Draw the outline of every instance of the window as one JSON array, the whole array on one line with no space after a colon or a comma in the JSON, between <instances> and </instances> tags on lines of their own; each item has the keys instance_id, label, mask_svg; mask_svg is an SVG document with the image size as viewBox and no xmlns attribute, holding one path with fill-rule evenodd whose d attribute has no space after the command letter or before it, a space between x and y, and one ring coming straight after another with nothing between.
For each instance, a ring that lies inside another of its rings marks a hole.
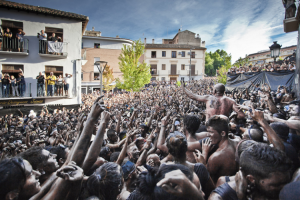
<instances>
[{"instance_id":1,"label":"window","mask_svg":"<svg viewBox=\"0 0 300 200\"><path fill-rule=\"evenodd\" d=\"M183 63L181 66L181 70L185 70L185 65Z\"/></svg>"},{"instance_id":2,"label":"window","mask_svg":"<svg viewBox=\"0 0 300 200\"><path fill-rule=\"evenodd\" d=\"M151 51L151 58L156 58L156 51Z\"/></svg>"},{"instance_id":3,"label":"window","mask_svg":"<svg viewBox=\"0 0 300 200\"><path fill-rule=\"evenodd\" d=\"M162 70L166 70L166 64L162 64Z\"/></svg>"},{"instance_id":4,"label":"window","mask_svg":"<svg viewBox=\"0 0 300 200\"><path fill-rule=\"evenodd\" d=\"M56 38L59 39L56 41L60 42L63 42L63 29L59 28L47 27L45 27L45 33L47 34L47 38L50 42L51 41L50 38L50 37L54 36L52 34L54 33Z\"/></svg>"},{"instance_id":5,"label":"window","mask_svg":"<svg viewBox=\"0 0 300 200\"><path fill-rule=\"evenodd\" d=\"M172 51L172 58L176 58L176 51Z\"/></svg>"},{"instance_id":6,"label":"window","mask_svg":"<svg viewBox=\"0 0 300 200\"><path fill-rule=\"evenodd\" d=\"M184 81L184 77L181 77L181 81Z\"/></svg>"},{"instance_id":7,"label":"window","mask_svg":"<svg viewBox=\"0 0 300 200\"><path fill-rule=\"evenodd\" d=\"M151 74L153 75L157 75L157 65L156 64L154 65L150 65L151 67Z\"/></svg>"},{"instance_id":8,"label":"window","mask_svg":"<svg viewBox=\"0 0 300 200\"><path fill-rule=\"evenodd\" d=\"M185 51L182 51L182 52L181 56L184 57L185 57Z\"/></svg>"},{"instance_id":9,"label":"window","mask_svg":"<svg viewBox=\"0 0 300 200\"><path fill-rule=\"evenodd\" d=\"M161 81L165 81L165 77L161 77Z\"/></svg>"},{"instance_id":10,"label":"window","mask_svg":"<svg viewBox=\"0 0 300 200\"><path fill-rule=\"evenodd\" d=\"M19 29L23 30L23 22L12 21L8 20L1 20L0 25L0 32L3 33L3 36L7 31L8 28L12 36L9 40L8 37L4 37L2 42L2 33L1 36L1 47L0 47L1 51L10 51L14 52L23 51L28 51L28 39L24 38L22 44L23 49L19 49L19 43L17 37L16 39L16 35L19 31L17 30ZM26 43L26 46L23 44ZM2 25L1 23L2 21ZM2 47L2 50L1 48Z\"/></svg>"},{"instance_id":11,"label":"window","mask_svg":"<svg viewBox=\"0 0 300 200\"><path fill-rule=\"evenodd\" d=\"M195 58L195 52L191 52L191 58Z\"/></svg>"},{"instance_id":12,"label":"window","mask_svg":"<svg viewBox=\"0 0 300 200\"><path fill-rule=\"evenodd\" d=\"M17 78L19 73L20 73L20 69L19 71L20 68L24 73L24 66L22 65L2 65L2 77L3 79L3 75L6 73L8 73L10 77L11 76L13 75L16 79Z\"/></svg>"},{"instance_id":13,"label":"window","mask_svg":"<svg viewBox=\"0 0 300 200\"><path fill-rule=\"evenodd\" d=\"M100 43L94 43L94 48L100 48Z\"/></svg>"},{"instance_id":14,"label":"window","mask_svg":"<svg viewBox=\"0 0 300 200\"><path fill-rule=\"evenodd\" d=\"M94 72L94 80L100 80L99 72Z\"/></svg>"},{"instance_id":15,"label":"window","mask_svg":"<svg viewBox=\"0 0 300 200\"><path fill-rule=\"evenodd\" d=\"M162 57L166 57L166 51L162 51Z\"/></svg>"}]
</instances>

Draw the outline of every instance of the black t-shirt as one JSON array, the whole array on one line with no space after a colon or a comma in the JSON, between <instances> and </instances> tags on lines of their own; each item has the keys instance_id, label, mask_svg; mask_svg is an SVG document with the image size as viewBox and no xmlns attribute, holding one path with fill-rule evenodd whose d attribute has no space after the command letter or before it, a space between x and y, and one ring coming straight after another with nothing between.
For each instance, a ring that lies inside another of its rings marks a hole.
<instances>
[{"instance_id":1,"label":"black t-shirt","mask_svg":"<svg viewBox=\"0 0 300 200\"><path fill-rule=\"evenodd\" d=\"M57 37L52 37L51 36L50 41L57 41L58 40Z\"/></svg>"},{"instance_id":2,"label":"black t-shirt","mask_svg":"<svg viewBox=\"0 0 300 200\"><path fill-rule=\"evenodd\" d=\"M3 80L2 78L2 84L9 84L9 80L4 78Z\"/></svg>"},{"instance_id":3,"label":"black t-shirt","mask_svg":"<svg viewBox=\"0 0 300 200\"><path fill-rule=\"evenodd\" d=\"M38 80L37 78L38 83L44 83L44 76L37 76Z\"/></svg>"}]
</instances>

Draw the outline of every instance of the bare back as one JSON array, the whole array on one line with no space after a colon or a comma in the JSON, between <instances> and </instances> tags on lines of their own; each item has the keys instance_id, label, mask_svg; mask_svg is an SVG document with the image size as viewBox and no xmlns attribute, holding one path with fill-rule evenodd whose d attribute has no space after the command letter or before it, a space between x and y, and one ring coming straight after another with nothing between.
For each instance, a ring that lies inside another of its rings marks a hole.
<instances>
[{"instance_id":1,"label":"bare back","mask_svg":"<svg viewBox=\"0 0 300 200\"><path fill-rule=\"evenodd\" d=\"M228 97L224 96L209 96L206 102L206 120L207 120L213 116L216 115L224 115L228 117L229 117L230 113L233 108L233 106L235 103L236 102L232 99Z\"/></svg>"}]
</instances>

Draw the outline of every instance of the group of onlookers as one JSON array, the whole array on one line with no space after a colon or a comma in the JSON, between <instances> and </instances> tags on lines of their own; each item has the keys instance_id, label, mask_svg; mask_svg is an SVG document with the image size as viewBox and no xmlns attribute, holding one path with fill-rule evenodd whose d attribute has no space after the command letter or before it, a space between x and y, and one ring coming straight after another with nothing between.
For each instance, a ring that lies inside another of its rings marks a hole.
<instances>
[{"instance_id":1,"label":"group of onlookers","mask_svg":"<svg viewBox=\"0 0 300 200\"><path fill-rule=\"evenodd\" d=\"M228 71L228 73L235 74L240 74L248 72L258 72L263 71L274 72L289 71L293 71L296 69L296 65L294 61L290 62L284 62L281 64L272 63L264 64L248 65L238 66L240 67L232 66Z\"/></svg>"}]
</instances>

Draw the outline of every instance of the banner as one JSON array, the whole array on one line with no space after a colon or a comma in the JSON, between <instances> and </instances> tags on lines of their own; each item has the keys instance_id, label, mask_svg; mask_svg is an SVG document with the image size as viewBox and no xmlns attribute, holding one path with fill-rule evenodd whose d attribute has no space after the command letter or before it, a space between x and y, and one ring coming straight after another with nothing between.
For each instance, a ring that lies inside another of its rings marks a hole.
<instances>
[{"instance_id":1,"label":"banner","mask_svg":"<svg viewBox=\"0 0 300 200\"><path fill-rule=\"evenodd\" d=\"M63 42L58 42L48 41L48 52L61 53L62 53L63 49Z\"/></svg>"},{"instance_id":2,"label":"banner","mask_svg":"<svg viewBox=\"0 0 300 200\"><path fill-rule=\"evenodd\" d=\"M16 105L25 104L41 104L45 103L45 99L19 99L5 100L1 100L0 98L0 106Z\"/></svg>"},{"instance_id":3,"label":"banner","mask_svg":"<svg viewBox=\"0 0 300 200\"><path fill-rule=\"evenodd\" d=\"M295 72L291 71L287 71L273 72L261 71L263 72L249 72L241 74L234 74L228 73L227 78L226 90L232 91L234 89L240 89L253 88L252 83L261 85L266 83L270 86L271 90L276 91L279 85L285 86L287 89L291 91L294 82Z\"/></svg>"}]
</instances>

